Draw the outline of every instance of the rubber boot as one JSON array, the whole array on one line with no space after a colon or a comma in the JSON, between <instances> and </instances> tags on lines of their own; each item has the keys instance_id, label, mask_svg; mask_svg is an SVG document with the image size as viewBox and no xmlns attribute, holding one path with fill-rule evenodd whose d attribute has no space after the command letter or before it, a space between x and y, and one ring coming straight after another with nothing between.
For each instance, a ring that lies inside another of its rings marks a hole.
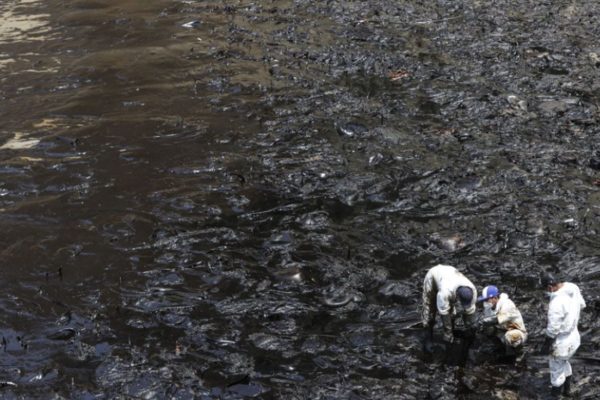
<instances>
[{"instance_id":1,"label":"rubber boot","mask_svg":"<svg viewBox=\"0 0 600 400\"><path fill-rule=\"evenodd\" d=\"M502 350L498 352L503 355L498 357L498 362L503 363L510 364L514 364L515 362L516 356L515 351L512 347L507 345L502 342Z\"/></svg>"},{"instance_id":2,"label":"rubber boot","mask_svg":"<svg viewBox=\"0 0 600 400\"><path fill-rule=\"evenodd\" d=\"M429 340L432 341L433 341L434 331L434 326L435 322L431 320L427 326L427 335Z\"/></svg>"},{"instance_id":3,"label":"rubber boot","mask_svg":"<svg viewBox=\"0 0 600 400\"><path fill-rule=\"evenodd\" d=\"M572 376L568 376L565 381L563 385L563 395L569 397L570 397L571 393L571 380Z\"/></svg>"},{"instance_id":4,"label":"rubber boot","mask_svg":"<svg viewBox=\"0 0 600 400\"><path fill-rule=\"evenodd\" d=\"M428 353L432 353L433 351L433 333L435 321L430 321L427 325L425 329L424 335L423 346L423 350Z\"/></svg>"},{"instance_id":5,"label":"rubber boot","mask_svg":"<svg viewBox=\"0 0 600 400\"><path fill-rule=\"evenodd\" d=\"M556 399L560 398L563 388L563 385L559 386L552 386L551 391L551 397L554 399Z\"/></svg>"},{"instance_id":6,"label":"rubber boot","mask_svg":"<svg viewBox=\"0 0 600 400\"><path fill-rule=\"evenodd\" d=\"M512 348L514 353L514 362L515 364L519 364L523 362L525 354L523 346L522 345L514 348Z\"/></svg>"}]
</instances>

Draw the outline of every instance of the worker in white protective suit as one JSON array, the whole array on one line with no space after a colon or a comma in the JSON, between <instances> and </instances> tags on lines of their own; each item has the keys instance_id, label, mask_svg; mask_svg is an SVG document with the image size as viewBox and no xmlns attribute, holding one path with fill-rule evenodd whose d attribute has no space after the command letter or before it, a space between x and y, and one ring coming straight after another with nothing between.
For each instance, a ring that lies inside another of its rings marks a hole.
<instances>
[{"instance_id":1,"label":"worker in white protective suit","mask_svg":"<svg viewBox=\"0 0 600 400\"><path fill-rule=\"evenodd\" d=\"M562 394L569 395L572 375L572 370L569 360L574 354L580 345L580 335L578 329L578 324L581 311L586 305L577 285L569 282L562 282L549 272L542 276L542 285L549 292L550 300L548 311L548 321L546 331L546 338L541 349L541 353L550 355L549 364L552 389L552 395L559 397Z\"/></svg>"},{"instance_id":2,"label":"worker in white protective suit","mask_svg":"<svg viewBox=\"0 0 600 400\"><path fill-rule=\"evenodd\" d=\"M474 337L476 318L475 319L477 291L473 283L454 267L440 264L433 267L426 274L423 285L422 302L422 324L426 328L425 347L426 351L431 351L436 314L440 314L443 325L443 341L451 344L454 340L454 316L461 314L466 329L465 333L470 337Z\"/></svg>"},{"instance_id":3,"label":"worker in white protective suit","mask_svg":"<svg viewBox=\"0 0 600 400\"><path fill-rule=\"evenodd\" d=\"M527 332L520 312L514 303L506 293L500 293L496 286L490 285L484 288L477 302L483 302L484 312L478 323L478 327L489 336L496 336L505 348L505 354L516 358L517 359L522 355L523 345L527 339Z\"/></svg>"}]
</instances>

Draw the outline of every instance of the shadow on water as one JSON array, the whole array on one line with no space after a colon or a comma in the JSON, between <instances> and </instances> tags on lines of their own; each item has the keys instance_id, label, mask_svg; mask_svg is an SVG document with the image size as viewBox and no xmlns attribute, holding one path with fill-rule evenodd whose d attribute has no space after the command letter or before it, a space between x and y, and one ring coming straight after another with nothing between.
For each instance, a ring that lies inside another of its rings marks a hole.
<instances>
[{"instance_id":1,"label":"shadow on water","mask_svg":"<svg viewBox=\"0 0 600 400\"><path fill-rule=\"evenodd\" d=\"M552 267L580 286L588 305L581 318L582 345L573 363L578 398L597 398L598 304L599 159L597 74L600 63L596 3L450 2L239 1L78 1L7 0L0 3L0 138L1 338L0 398L290 399L543 399L548 391L547 360L535 354L545 327L546 300L536 285L540 270ZM523 313L530 337L524 364L516 366L497 360L479 337L467 350L461 338L449 352L439 346L433 356L422 352L419 307L424 271L436 263L456 264L480 288L492 282L511 295Z\"/></svg>"}]
</instances>

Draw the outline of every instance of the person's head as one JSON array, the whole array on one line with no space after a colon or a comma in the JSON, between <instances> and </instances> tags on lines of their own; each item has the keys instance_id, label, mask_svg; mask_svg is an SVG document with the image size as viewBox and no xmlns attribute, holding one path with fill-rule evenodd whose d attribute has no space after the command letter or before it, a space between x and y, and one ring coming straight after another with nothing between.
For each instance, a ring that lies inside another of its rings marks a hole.
<instances>
[{"instance_id":1,"label":"person's head","mask_svg":"<svg viewBox=\"0 0 600 400\"><path fill-rule=\"evenodd\" d=\"M548 292L554 292L556 291L562 286L560 281L557 276L549 272L545 272L544 274L543 272L540 279L542 288Z\"/></svg>"},{"instance_id":2,"label":"person's head","mask_svg":"<svg viewBox=\"0 0 600 400\"><path fill-rule=\"evenodd\" d=\"M473 301L473 290L469 287L463 286L459 286L456 292L456 294L457 298L463 308L466 309L470 307Z\"/></svg>"},{"instance_id":3,"label":"person's head","mask_svg":"<svg viewBox=\"0 0 600 400\"><path fill-rule=\"evenodd\" d=\"M479 302L486 302L492 305L493 306L495 306L498 301L500 293L497 287L492 285L490 285L483 288L482 294L478 299Z\"/></svg>"}]
</instances>

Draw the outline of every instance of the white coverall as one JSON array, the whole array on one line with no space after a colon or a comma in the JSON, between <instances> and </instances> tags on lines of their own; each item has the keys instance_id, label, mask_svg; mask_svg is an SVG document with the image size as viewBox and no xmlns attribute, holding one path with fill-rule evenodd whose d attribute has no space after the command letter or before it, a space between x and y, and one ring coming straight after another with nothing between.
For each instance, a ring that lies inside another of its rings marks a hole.
<instances>
[{"instance_id":1,"label":"white coverall","mask_svg":"<svg viewBox=\"0 0 600 400\"><path fill-rule=\"evenodd\" d=\"M423 304L422 313L422 318L423 326L427 326L431 322L435 321L436 312L441 315L456 314L455 304L460 303L457 298L456 291L460 286L470 287L473 292L473 296L471 304L462 311L468 315L474 314L476 310L475 304L477 297L477 292L475 287L467 277L466 277L453 266L439 264L431 268L427 273L424 280L422 300Z\"/></svg>"},{"instance_id":2,"label":"white coverall","mask_svg":"<svg viewBox=\"0 0 600 400\"><path fill-rule=\"evenodd\" d=\"M499 338L506 345L515 348L520 346L527 340L527 332L520 312L514 303L506 293L501 293L497 302L494 308L488 307L484 307L484 317L496 316L498 321L495 327L497 331L500 331Z\"/></svg>"},{"instance_id":3,"label":"white coverall","mask_svg":"<svg viewBox=\"0 0 600 400\"><path fill-rule=\"evenodd\" d=\"M562 385L567 377L572 375L571 364L567 361L574 355L580 344L580 335L577 327L581 311L586 305L578 287L574 284L569 282L564 282L562 287L556 291L550 294L550 301L548 311L548 322L546 331L546 335L555 339L550 357L549 363L552 386L558 387Z\"/></svg>"}]
</instances>

